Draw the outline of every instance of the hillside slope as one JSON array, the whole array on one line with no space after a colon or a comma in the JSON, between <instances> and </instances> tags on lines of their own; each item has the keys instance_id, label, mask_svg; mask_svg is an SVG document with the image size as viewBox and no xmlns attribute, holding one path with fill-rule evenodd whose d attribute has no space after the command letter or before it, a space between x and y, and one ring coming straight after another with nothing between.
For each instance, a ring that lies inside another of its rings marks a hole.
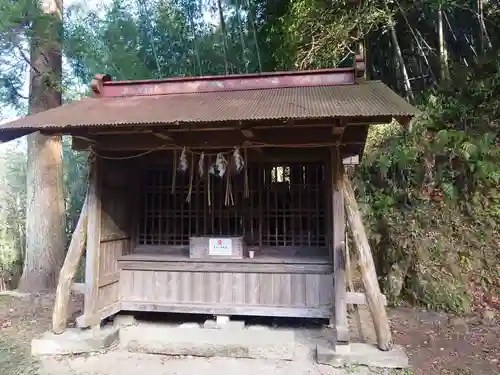
<instances>
[{"instance_id":1,"label":"hillside slope","mask_svg":"<svg viewBox=\"0 0 500 375\"><path fill-rule=\"evenodd\" d=\"M457 312L465 312L477 307L499 308L500 282L500 124L500 68L497 57L477 66L474 71L457 71L452 87L442 87L428 94L422 107L423 115L406 130L393 125L372 132L364 160L355 175L360 201L363 207L382 284L394 303L406 299L433 308Z\"/></svg>"}]
</instances>

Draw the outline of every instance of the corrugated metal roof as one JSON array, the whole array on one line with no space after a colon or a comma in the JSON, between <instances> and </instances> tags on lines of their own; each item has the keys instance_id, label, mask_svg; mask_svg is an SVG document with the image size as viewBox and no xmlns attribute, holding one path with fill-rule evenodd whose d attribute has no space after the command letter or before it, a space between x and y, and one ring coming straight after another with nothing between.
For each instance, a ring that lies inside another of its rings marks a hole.
<instances>
[{"instance_id":1,"label":"corrugated metal roof","mask_svg":"<svg viewBox=\"0 0 500 375\"><path fill-rule=\"evenodd\" d=\"M205 93L170 95L137 96L114 98L86 98L66 105L0 125L0 139L8 139L10 135L30 130L56 130L77 127L89 127L136 124L160 124L240 121L345 117L414 116L419 111L403 99L380 81L369 81L353 85L312 87L300 87Z\"/></svg>"}]
</instances>

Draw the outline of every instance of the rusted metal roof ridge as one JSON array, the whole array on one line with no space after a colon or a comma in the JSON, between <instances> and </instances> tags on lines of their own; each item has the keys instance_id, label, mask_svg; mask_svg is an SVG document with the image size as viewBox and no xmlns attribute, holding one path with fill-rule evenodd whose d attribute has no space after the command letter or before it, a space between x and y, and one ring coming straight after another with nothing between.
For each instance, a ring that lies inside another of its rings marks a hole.
<instances>
[{"instance_id":1,"label":"rusted metal roof ridge","mask_svg":"<svg viewBox=\"0 0 500 375\"><path fill-rule=\"evenodd\" d=\"M95 95L99 97L116 97L183 94L218 92L271 89L276 88L309 87L347 85L352 85L356 83L356 68L339 68L310 71L282 72L221 76L187 77L179 77L160 80L116 81L112 81L110 75L98 75L92 82L92 88Z\"/></svg>"},{"instance_id":2,"label":"rusted metal roof ridge","mask_svg":"<svg viewBox=\"0 0 500 375\"><path fill-rule=\"evenodd\" d=\"M276 121L292 119L320 119L395 116L414 117L419 111L380 81L369 81L353 85L300 87L230 91L173 95L157 95L99 98L86 98L46 111L22 118L0 126L0 139L6 139L5 132L18 133L20 129L53 130L70 133L72 128L105 127L122 125L127 126L137 125L142 126L159 124L176 126L183 124L244 122L267 121Z\"/></svg>"},{"instance_id":3,"label":"rusted metal roof ridge","mask_svg":"<svg viewBox=\"0 0 500 375\"><path fill-rule=\"evenodd\" d=\"M78 129L84 129L123 126L182 126L186 124L194 126L202 123L223 124L240 123L255 124L260 121L275 122L290 120L304 121L317 119L366 118L372 122L383 117L404 117L411 118L419 113L417 109L395 93L380 81L367 81L352 85L300 87L228 91L174 95L157 95L95 98L86 98L55 108L0 125L0 140L5 141L38 130L70 134Z\"/></svg>"}]
</instances>

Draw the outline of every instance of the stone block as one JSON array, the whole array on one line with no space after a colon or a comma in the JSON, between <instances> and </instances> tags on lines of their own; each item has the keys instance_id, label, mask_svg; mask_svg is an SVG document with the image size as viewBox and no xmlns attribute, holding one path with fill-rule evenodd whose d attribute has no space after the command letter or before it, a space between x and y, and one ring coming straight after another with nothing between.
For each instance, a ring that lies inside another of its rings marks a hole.
<instances>
[{"instance_id":1,"label":"stone block","mask_svg":"<svg viewBox=\"0 0 500 375\"><path fill-rule=\"evenodd\" d=\"M243 321L229 321L225 323L219 324L214 320L206 320L203 325L203 328L208 329L234 329L238 330L239 329L241 330L245 328L245 322Z\"/></svg>"},{"instance_id":2,"label":"stone block","mask_svg":"<svg viewBox=\"0 0 500 375\"><path fill-rule=\"evenodd\" d=\"M138 323L133 315L129 315L119 314L114 317L113 321L113 325L118 328L122 328L136 325Z\"/></svg>"},{"instance_id":3,"label":"stone block","mask_svg":"<svg viewBox=\"0 0 500 375\"><path fill-rule=\"evenodd\" d=\"M120 339L122 347L131 352L138 352L156 354L210 357L228 357L285 360L293 360L295 345L293 331L268 331L256 332L247 330L217 329L202 329L198 330L167 327L143 327L139 326L120 331Z\"/></svg>"},{"instance_id":4,"label":"stone block","mask_svg":"<svg viewBox=\"0 0 500 375\"><path fill-rule=\"evenodd\" d=\"M45 332L42 337L38 339L33 339L31 345L31 353L33 356L52 355L59 355L78 354L96 352L104 350L118 341L119 335L119 329L112 326L106 326L97 331L91 330L84 330L77 328L66 329L62 334L57 335L52 332Z\"/></svg>"},{"instance_id":5,"label":"stone block","mask_svg":"<svg viewBox=\"0 0 500 375\"><path fill-rule=\"evenodd\" d=\"M215 329L220 328L217 326L217 322L214 320L206 320L203 325L203 328L208 329Z\"/></svg>"},{"instance_id":6,"label":"stone block","mask_svg":"<svg viewBox=\"0 0 500 375\"><path fill-rule=\"evenodd\" d=\"M271 330L271 328L267 326L261 325L251 325L246 327L249 330L257 330L255 331L262 330Z\"/></svg>"},{"instance_id":7,"label":"stone block","mask_svg":"<svg viewBox=\"0 0 500 375\"><path fill-rule=\"evenodd\" d=\"M228 316L216 316L216 322L219 327L220 327L224 325L229 323L230 321L230 317Z\"/></svg>"},{"instance_id":8,"label":"stone block","mask_svg":"<svg viewBox=\"0 0 500 375\"><path fill-rule=\"evenodd\" d=\"M381 351L374 345L362 343L350 343L350 350L336 350L332 348L318 345L317 348L317 363L328 365L335 367L342 367L352 365L360 365L372 367L391 368L409 368L408 358L404 350L401 346L394 346L392 350L388 351Z\"/></svg>"}]
</instances>

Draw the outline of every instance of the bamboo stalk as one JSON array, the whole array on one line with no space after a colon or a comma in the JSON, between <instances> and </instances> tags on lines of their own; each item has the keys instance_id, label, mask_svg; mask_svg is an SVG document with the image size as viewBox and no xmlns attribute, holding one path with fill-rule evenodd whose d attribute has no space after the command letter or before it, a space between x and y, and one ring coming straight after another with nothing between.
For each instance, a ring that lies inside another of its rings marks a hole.
<instances>
[{"instance_id":1,"label":"bamboo stalk","mask_svg":"<svg viewBox=\"0 0 500 375\"><path fill-rule=\"evenodd\" d=\"M410 82L409 77L404 60L397 36L396 30L394 24L393 18L389 18L389 28L391 39L396 57L398 60L399 66L402 76L404 85L405 93L408 99L412 102L415 100L412 88Z\"/></svg>"},{"instance_id":2,"label":"bamboo stalk","mask_svg":"<svg viewBox=\"0 0 500 375\"><path fill-rule=\"evenodd\" d=\"M444 34L443 15L444 12L440 3L438 10L438 32L440 64L440 75L442 80L445 80L449 79L448 53Z\"/></svg>"}]
</instances>

